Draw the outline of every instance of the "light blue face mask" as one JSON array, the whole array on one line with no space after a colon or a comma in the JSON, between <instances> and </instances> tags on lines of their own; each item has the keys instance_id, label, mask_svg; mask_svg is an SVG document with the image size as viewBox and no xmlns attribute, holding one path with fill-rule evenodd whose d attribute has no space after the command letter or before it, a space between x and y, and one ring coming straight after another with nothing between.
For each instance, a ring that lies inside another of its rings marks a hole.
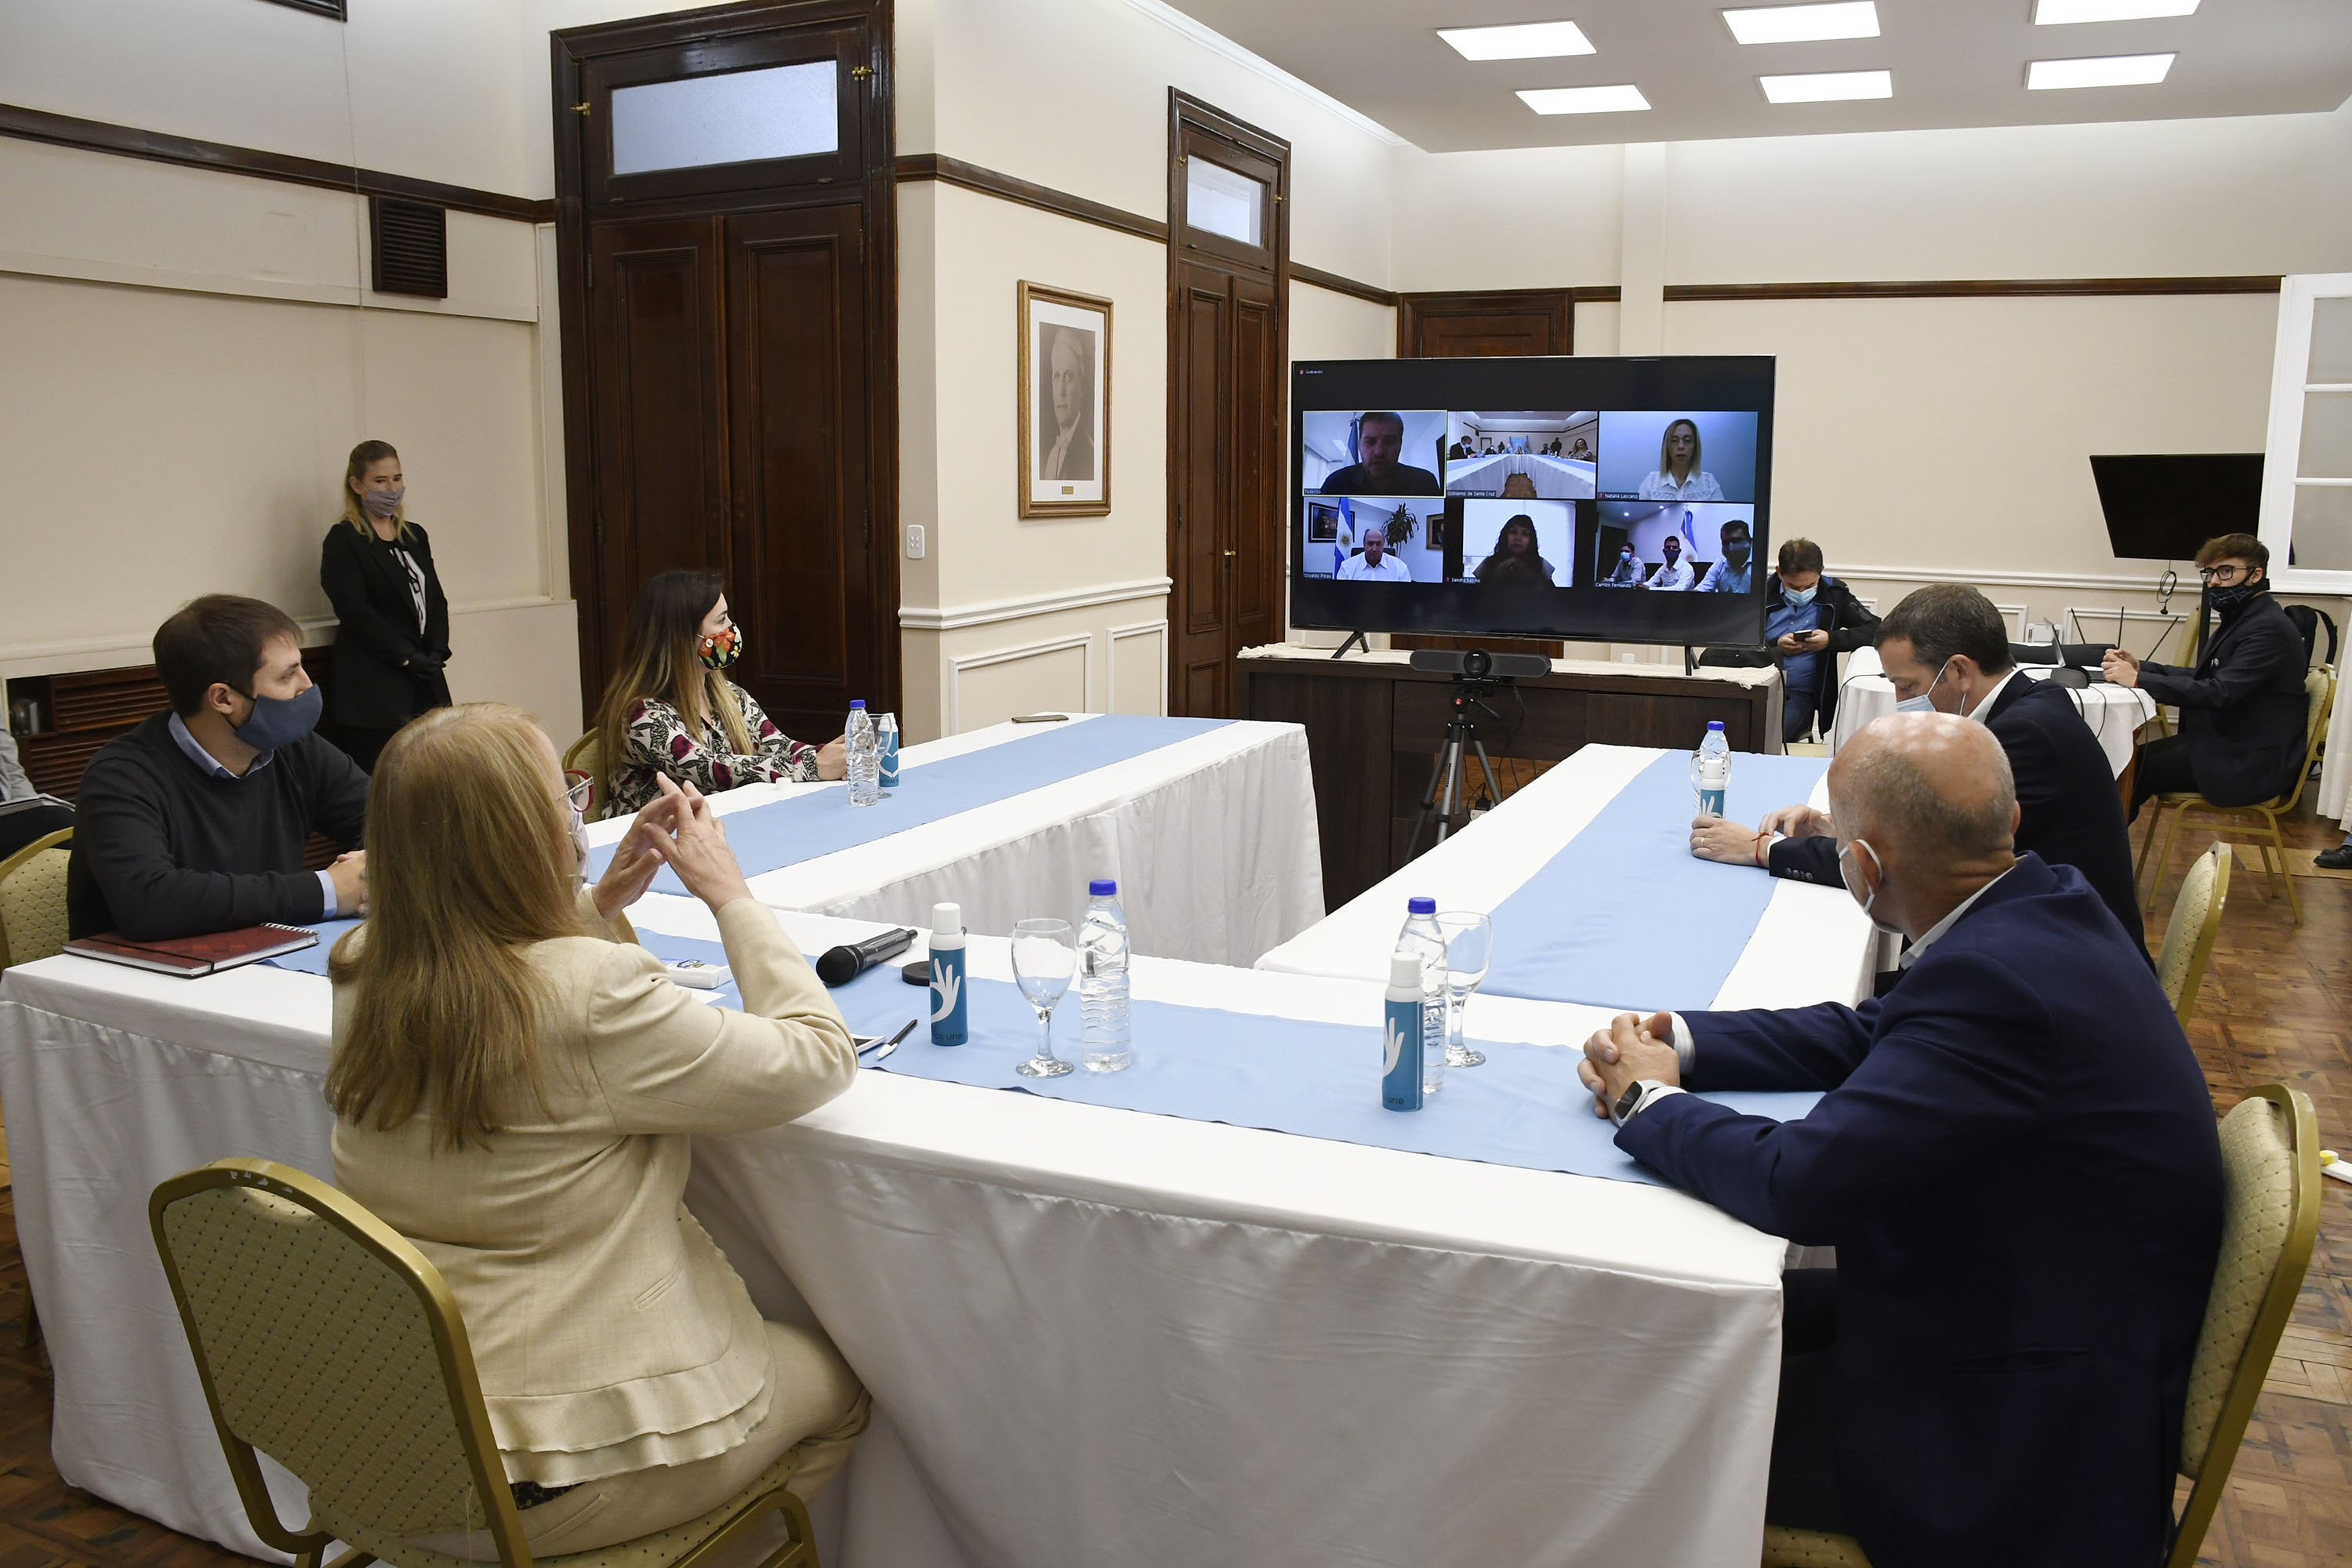
<instances>
[{"instance_id":1,"label":"light blue face mask","mask_svg":"<svg viewBox=\"0 0 2352 1568\"><path fill-rule=\"evenodd\" d=\"M1818 585L1801 590L1783 589L1786 605L1792 608L1803 608L1812 604L1818 592Z\"/></svg>"},{"instance_id":2,"label":"light blue face mask","mask_svg":"<svg viewBox=\"0 0 2352 1568\"><path fill-rule=\"evenodd\" d=\"M1880 863L1882 881L1884 877L1883 863L1874 847L1857 837L1840 847L1838 853L1838 861L1841 878L1850 893L1859 896L1863 911L1876 931L1884 934L1902 934L1902 927L1889 925L1877 920L1873 912L1876 893L1874 889L1866 895L1859 895L1853 881L1846 877L1845 858L1855 848L1869 849L1874 860Z\"/></svg>"},{"instance_id":3,"label":"light blue face mask","mask_svg":"<svg viewBox=\"0 0 2352 1568\"><path fill-rule=\"evenodd\" d=\"M1927 691L1916 697L1898 701L1895 707L1895 712L1928 712L1936 710L1932 702L1932 693L1949 667L1950 661L1948 658Z\"/></svg>"}]
</instances>

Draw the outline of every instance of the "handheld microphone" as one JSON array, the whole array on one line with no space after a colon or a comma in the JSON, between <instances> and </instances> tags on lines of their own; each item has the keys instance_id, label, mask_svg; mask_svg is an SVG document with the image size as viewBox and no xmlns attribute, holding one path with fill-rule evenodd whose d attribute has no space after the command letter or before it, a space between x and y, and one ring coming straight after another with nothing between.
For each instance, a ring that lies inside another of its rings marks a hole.
<instances>
[{"instance_id":1,"label":"handheld microphone","mask_svg":"<svg viewBox=\"0 0 2352 1568\"><path fill-rule=\"evenodd\" d=\"M860 943L840 945L827 951L817 959L814 968L821 980L829 986L839 986L849 983L870 967L905 950L915 939L917 932L909 928L901 928L879 934Z\"/></svg>"}]
</instances>

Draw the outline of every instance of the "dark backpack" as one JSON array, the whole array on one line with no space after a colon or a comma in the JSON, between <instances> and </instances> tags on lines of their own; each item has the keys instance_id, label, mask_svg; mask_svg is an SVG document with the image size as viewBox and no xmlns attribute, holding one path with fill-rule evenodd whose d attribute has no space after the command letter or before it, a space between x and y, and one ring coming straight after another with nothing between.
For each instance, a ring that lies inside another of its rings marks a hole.
<instances>
[{"instance_id":1,"label":"dark backpack","mask_svg":"<svg viewBox=\"0 0 2352 1568\"><path fill-rule=\"evenodd\" d=\"M2326 633L2326 651L2324 662L2332 665L2336 661L2337 630L2333 618L2325 612L2305 605L2292 604L2284 606L2286 614L2296 628L2302 639L2306 669L2312 665L2319 630L2323 626Z\"/></svg>"}]
</instances>

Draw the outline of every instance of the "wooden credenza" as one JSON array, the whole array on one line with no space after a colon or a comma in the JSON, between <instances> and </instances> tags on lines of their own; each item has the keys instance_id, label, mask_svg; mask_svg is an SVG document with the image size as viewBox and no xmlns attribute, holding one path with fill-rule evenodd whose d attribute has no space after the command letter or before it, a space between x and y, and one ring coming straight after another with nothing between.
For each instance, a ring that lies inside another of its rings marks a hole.
<instances>
[{"instance_id":1,"label":"wooden credenza","mask_svg":"<svg viewBox=\"0 0 2352 1568\"><path fill-rule=\"evenodd\" d=\"M1410 668L1405 653L1353 654L1336 661L1322 650L1277 647L1247 650L1235 661L1240 714L1245 719L1297 722L1307 731L1313 773L1327 902L1334 909L1402 865L1414 818L1452 713L1453 677ZM1710 721L1721 721L1735 752L1780 752L1782 690L1778 669L1707 669L1690 676L1673 667L1555 660L1551 675L1517 682L1517 694L1488 700L1503 720L1479 718L1480 736L1491 756L1550 763L1594 742L1690 750L1697 745Z\"/></svg>"}]
</instances>

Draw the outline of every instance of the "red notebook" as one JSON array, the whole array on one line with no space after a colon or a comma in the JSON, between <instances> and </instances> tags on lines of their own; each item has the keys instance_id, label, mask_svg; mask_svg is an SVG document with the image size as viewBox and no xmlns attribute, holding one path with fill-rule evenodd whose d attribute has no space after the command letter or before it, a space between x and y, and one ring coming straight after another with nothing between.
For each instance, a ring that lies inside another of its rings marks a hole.
<instances>
[{"instance_id":1,"label":"red notebook","mask_svg":"<svg viewBox=\"0 0 2352 1568\"><path fill-rule=\"evenodd\" d=\"M243 965L317 945L317 932L299 927L267 923L226 932L153 942L131 942L113 932L67 942L64 951L83 956L171 974L195 977Z\"/></svg>"}]
</instances>

